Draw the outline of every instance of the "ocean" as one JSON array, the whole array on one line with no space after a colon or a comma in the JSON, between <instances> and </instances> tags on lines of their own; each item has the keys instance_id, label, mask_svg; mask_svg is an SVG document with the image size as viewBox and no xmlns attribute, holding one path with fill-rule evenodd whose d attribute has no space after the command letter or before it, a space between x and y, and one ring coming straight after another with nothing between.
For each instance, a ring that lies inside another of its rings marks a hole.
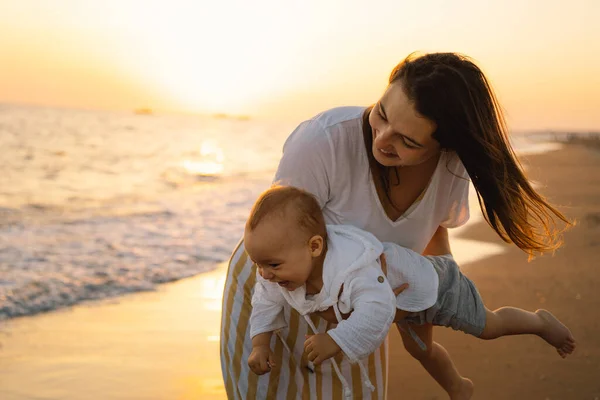
<instances>
[{"instance_id":1,"label":"ocean","mask_svg":"<svg viewBox=\"0 0 600 400\"><path fill-rule=\"evenodd\" d=\"M2 150L0 182L0 320L52 310L90 300L112 297L135 291L153 290L157 285L210 271L227 258L241 237L245 220L256 197L269 186L286 138L300 121L278 122L230 118L225 116L145 115L123 112L66 109L0 104L0 146ZM515 149L528 153L553 149L557 145L515 137Z\"/></svg>"},{"instance_id":2,"label":"ocean","mask_svg":"<svg viewBox=\"0 0 600 400\"><path fill-rule=\"evenodd\" d=\"M130 292L153 289L158 284L192 276L212 269L221 261L226 260L242 235L244 221L255 198L270 184L284 141L296 124L208 116L144 115L122 112L79 110L0 104L0 146L2 150L0 182L0 320L50 310L85 301L115 296Z\"/></svg>"}]
</instances>

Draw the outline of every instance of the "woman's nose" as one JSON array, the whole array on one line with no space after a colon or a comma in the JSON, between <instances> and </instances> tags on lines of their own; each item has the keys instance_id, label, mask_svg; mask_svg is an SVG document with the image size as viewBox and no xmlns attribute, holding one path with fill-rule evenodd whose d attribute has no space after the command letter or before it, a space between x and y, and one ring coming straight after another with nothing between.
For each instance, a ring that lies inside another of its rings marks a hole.
<instances>
[{"instance_id":1,"label":"woman's nose","mask_svg":"<svg viewBox=\"0 0 600 400\"><path fill-rule=\"evenodd\" d=\"M379 131L379 139L388 141L387 140L393 135L393 130L389 124L384 125Z\"/></svg>"},{"instance_id":2,"label":"woman's nose","mask_svg":"<svg viewBox=\"0 0 600 400\"><path fill-rule=\"evenodd\" d=\"M376 144L381 145L383 142L387 141L387 137L390 136L387 133L387 127L384 125L381 126L376 128L374 138Z\"/></svg>"}]
</instances>

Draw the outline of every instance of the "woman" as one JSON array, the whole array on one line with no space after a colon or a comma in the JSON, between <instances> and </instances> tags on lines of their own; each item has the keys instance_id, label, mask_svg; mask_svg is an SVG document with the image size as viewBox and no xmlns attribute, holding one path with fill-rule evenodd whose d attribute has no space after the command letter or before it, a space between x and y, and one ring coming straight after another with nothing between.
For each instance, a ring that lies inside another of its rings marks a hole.
<instances>
[{"instance_id":1,"label":"woman","mask_svg":"<svg viewBox=\"0 0 600 400\"><path fill-rule=\"evenodd\" d=\"M447 229L462 225L469 219L468 196L469 178L473 182L486 220L503 240L514 243L529 254L551 250L559 246L558 234L554 227L555 218L567 222L564 216L546 202L528 183L509 143L503 117L492 90L480 69L466 57L451 53L436 53L417 57L410 55L392 71L387 89L379 101L371 108L345 107L327 111L300 125L288 138L275 180L305 189L316 196L322 207L327 223L355 225L374 234L379 240L393 242L426 254L444 254L449 252ZM252 342L248 336L248 320L251 313L251 294L255 279L255 269L245 253L241 242L231 258L224 292L221 339L221 354L224 379L229 399L270 399L299 398L341 399L343 387L327 362L311 370L303 354L304 335L313 333L295 312L287 310L288 328L281 331L274 344L277 368L259 378L248 370L247 361ZM473 384L458 373L445 349L432 340L432 327L427 325L413 328L427 347L424 351L410 335L401 332L405 347L453 398L470 398ZM387 385L387 347L382 345L367 361L371 383L376 383L376 392L370 393L361 383L359 368L339 358L344 376L352 387L354 398L385 398ZM318 316L312 317L319 332L325 332L329 323ZM441 373L449 367L450 374Z\"/></svg>"}]
</instances>

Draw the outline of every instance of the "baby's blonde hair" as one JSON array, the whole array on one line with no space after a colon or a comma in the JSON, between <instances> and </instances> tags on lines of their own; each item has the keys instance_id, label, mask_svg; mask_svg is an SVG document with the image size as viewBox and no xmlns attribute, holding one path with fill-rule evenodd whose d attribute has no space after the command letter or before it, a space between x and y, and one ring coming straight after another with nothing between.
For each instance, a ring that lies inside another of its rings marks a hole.
<instances>
[{"instance_id":1,"label":"baby's blonde hair","mask_svg":"<svg viewBox=\"0 0 600 400\"><path fill-rule=\"evenodd\" d=\"M307 191L291 186L274 185L261 194L255 203L252 209L246 225L250 231L254 230L265 217L276 214L283 218L294 218L297 225L306 235L309 238L315 235L319 235L326 239L326 226L321 208L315 197Z\"/></svg>"}]
</instances>

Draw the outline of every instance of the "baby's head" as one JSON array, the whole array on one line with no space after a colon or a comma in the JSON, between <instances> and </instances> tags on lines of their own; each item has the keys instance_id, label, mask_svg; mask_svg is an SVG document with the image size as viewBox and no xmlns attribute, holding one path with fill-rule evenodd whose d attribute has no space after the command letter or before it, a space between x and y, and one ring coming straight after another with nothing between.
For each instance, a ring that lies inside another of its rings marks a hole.
<instances>
[{"instance_id":1,"label":"baby's head","mask_svg":"<svg viewBox=\"0 0 600 400\"><path fill-rule=\"evenodd\" d=\"M325 221L320 207L314 196L303 190L288 186L273 186L262 194L253 206L250 216L246 224L244 236L244 246L249 256L257 266L262 277L276 283L289 290L294 290L315 279L321 280L321 269L326 250L326 241L327 237Z\"/></svg>"}]
</instances>

